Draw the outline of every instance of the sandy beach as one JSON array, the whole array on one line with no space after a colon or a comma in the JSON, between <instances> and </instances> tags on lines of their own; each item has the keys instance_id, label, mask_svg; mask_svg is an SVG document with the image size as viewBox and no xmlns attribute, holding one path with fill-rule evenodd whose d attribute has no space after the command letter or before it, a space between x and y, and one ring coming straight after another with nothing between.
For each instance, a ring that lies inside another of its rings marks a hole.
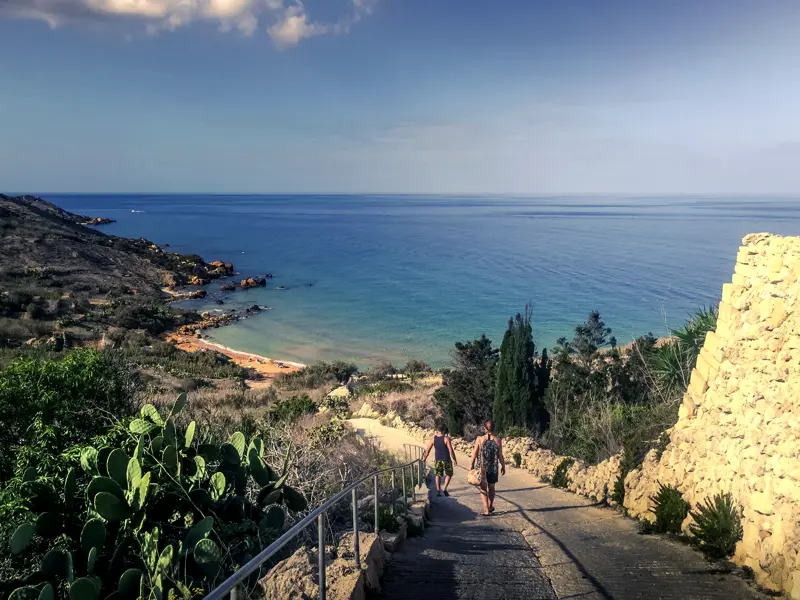
<instances>
[{"instance_id":1,"label":"sandy beach","mask_svg":"<svg viewBox=\"0 0 800 600\"><path fill-rule=\"evenodd\" d=\"M259 373L261 378L247 381L248 385L255 387L269 384L271 379L281 373L288 373L297 371L306 366L302 363L273 359L255 354L239 351L223 345L203 339L199 339L193 336L173 334L166 338L168 342L172 343L182 350L189 352L198 352L212 350L227 356L239 366L252 369Z\"/></svg>"}]
</instances>

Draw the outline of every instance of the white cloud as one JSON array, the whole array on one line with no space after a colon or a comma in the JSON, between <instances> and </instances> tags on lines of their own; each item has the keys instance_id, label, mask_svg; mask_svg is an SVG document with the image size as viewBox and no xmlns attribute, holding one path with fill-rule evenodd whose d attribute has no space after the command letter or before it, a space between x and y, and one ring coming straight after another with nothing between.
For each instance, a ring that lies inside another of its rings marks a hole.
<instances>
[{"instance_id":1,"label":"white cloud","mask_svg":"<svg viewBox=\"0 0 800 600\"><path fill-rule=\"evenodd\" d=\"M329 26L317 23L309 23L307 14L303 6L299 4L288 8L284 12L283 18L273 25L268 28L268 33L278 47L283 48L295 45L304 39L323 34L327 32Z\"/></svg>"},{"instance_id":2,"label":"white cloud","mask_svg":"<svg viewBox=\"0 0 800 600\"><path fill-rule=\"evenodd\" d=\"M198 21L217 22L222 32L236 31L246 36L254 35L262 20L271 24L265 30L279 48L293 46L308 38L325 34L339 35L348 32L350 27L372 12L378 0L349 0L350 9L339 21L319 22L313 20L305 5L298 0L0 0L0 17L44 20L53 28L81 21L110 21L116 19L138 19L150 35L167 30L171 31Z\"/></svg>"},{"instance_id":3,"label":"white cloud","mask_svg":"<svg viewBox=\"0 0 800 600\"><path fill-rule=\"evenodd\" d=\"M284 48L298 44L304 39L325 34L341 35L349 32L351 26L359 22L366 15L370 14L379 0L352 0L352 12L336 22L315 22L311 21L305 6L300 0L295 0L294 4L283 10L282 17L266 30L278 48ZM282 0L266 0L276 6L282 6Z\"/></svg>"}]
</instances>

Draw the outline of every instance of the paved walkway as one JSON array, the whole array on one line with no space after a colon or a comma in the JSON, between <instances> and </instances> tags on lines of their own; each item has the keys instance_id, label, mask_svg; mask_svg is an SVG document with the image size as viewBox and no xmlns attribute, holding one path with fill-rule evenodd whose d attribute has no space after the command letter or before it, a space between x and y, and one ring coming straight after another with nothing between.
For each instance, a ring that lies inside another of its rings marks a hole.
<instances>
[{"instance_id":1,"label":"paved walkway","mask_svg":"<svg viewBox=\"0 0 800 600\"><path fill-rule=\"evenodd\" d=\"M550 487L526 472L511 468L499 481L495 515L488 518L480 516L480 499L476 490L465 482L469 458L460 454L450 497L432 497L432 524L423 537L409 540L400 552L394 554L385 578L383 599L468 599L472 600L565 599L753 600L766 598L741 578L719 569L690 547L658 536L638 535L636 523L613 510L596 506L585 498ZM350 423L362 433L378 438L387 449L401 451L404 443L420 444L404 432L383 426L371 419L354 419Z\"/></svg>"}]
</instances>

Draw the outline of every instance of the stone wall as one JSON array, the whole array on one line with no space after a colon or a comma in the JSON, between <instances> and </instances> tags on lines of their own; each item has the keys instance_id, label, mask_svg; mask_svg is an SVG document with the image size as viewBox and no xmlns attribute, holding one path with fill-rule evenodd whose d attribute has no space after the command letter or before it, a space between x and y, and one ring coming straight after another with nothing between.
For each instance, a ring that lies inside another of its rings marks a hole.
<instances>
[{"instance_id":1,"label":"stone wall","mask_svg":"<svg viewBox=\"0 0 800 600\"><path fill-rule=\"evenodd\" d=\"M744 238L731 283L724 284L716 331L709 333L696 365L675 426L670 433L670 442L659 459L652 451L639 470L632 471L626 479L625 506L633 516L647 517L650 497L656 490L659 482L676 486L693 506L714 494L730 492L743 513L744 538L738 545L734 561L752 568L759 583L772 589L785 591L800 600L800 387L800 237L784 237L755 233Z\"/></svg>"}]
</instances>

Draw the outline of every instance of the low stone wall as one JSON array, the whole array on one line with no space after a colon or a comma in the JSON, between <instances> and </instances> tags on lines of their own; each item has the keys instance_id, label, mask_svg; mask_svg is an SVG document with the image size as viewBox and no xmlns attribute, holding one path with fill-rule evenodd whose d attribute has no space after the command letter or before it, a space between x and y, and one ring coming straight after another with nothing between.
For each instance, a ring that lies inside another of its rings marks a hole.
<instances>
[{"instance_id":1,"label":"low stone wall","mask_svg":"<svg viewBox=\"0 0 800 600\"><path fill-rule=\"evenodd\" d=\"M353 558L333 558L333 548L326 550L329 555L326 567L326 589L327 597L332 600L365 600L368 593L376 593L380 591L380 581L386 562L386 553L381 538L371 533L361 533L359 535L360 554L362 569L356 569ZM319 596L318 563L316 549L300 548L290 557L274 566L260 582L266 600L316 600ZM343 535L339 543L337 554L342 555L353 555L353 533Z\"/></svg>"}]
</instances>

